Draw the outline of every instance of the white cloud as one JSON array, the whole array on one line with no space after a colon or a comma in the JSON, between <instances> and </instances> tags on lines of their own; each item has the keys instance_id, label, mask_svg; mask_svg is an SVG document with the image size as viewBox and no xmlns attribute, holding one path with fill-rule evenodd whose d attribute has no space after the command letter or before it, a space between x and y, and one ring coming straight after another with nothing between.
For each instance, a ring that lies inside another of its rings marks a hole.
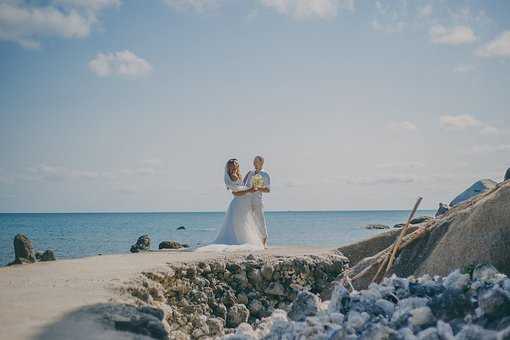
<instances>
[{"instance_id":1,"label":"white cloud","mask_svg":"<svg viewBox=\"0 0 510 340\"><path fill-rule=\"evenodd\" d=\"M454 131L465 130L469 128L478 128L481 134L495 134L499 133L499 129L493 126L483 122L474 117L470 115L465 114L463 115L446 115L440 116L440 127L445 130Z\"/></svg>"},{"instance_id":2,"label":"white cloud","mask_svg":"<svg viewBox=\"0 0 510 340\"><path fill-rule=\"evenodd\" d=\"M475 153L487 153L502 152L506 152L510 151L510 144L501 144L497 145L477 145L472 147L472 152Z\"/></svg>"},{"instance_id":3,"label":"white cloud","mask_svg":"<svg viewBox=\"0 0 510 340\"><path fill-rule=\"evenodd\" d=\"M476 37L473 31L470 27L461 25L448 28L444 26L440 25L435 25L431 27L429 32L430 38L433 43L441 44L456 45L471 43L475 41Z\"/></svg>"},{"instance_id":4,"label":"white cloud","mask_svg":"<svg viewBox=\"0 0 510 340\"><path fill-rule=\"evenodd\" d=\"M196 11L201 12L207 9L214 8L218 7L219 3L219 0L163 0L165 4L166 4L172 8L178 10L192 10Z\"/></svg>"},{"instance_id":5,"label":"white cloud","mask_svg":"<svg viewBox=\"0 0 510 340\"><path fill-rule=\"evenodd\" d=\"M476 51L476 55L483 57L510 57L510 31L505 31L497 37L480 48Z\"/></svg>"},{"instance_id":6,"label":"white cloud","mask_svg":"<svg viewBox=\"0 0 510 340\"><path fill-rule=\"evenodd\" d=\"M152 66L145 60L137 56L133 53L127 50L122 51L111 53L98 53L95 58L89 62L89 69L97 75L103 77L114 75L128 76L133 77L144 76L148 74L152 71Z\"/></svg>"},{"instance_id":7,"label":"white cloud","mask_svg":"<svg viewBox=\"0 0 510 340\"><path fill-rule=\"evenodd\" d=\"M474 117L470 115L444 115L440 117L440 125L442 129L449 130L463 130L467 128L474 127L482 125L480 121Z\"/></svg>"},{"instance_id":8,"label":"white cloud","mask_svg":"<svg viewBox=\"0 0 510 340\"><path fill-rule=\"evenodd\" d=\"M354 9L354 0L260 0L262 5L275 10L279 13L290 16L296 19L303 19L318 18L322 19L333 18L337 16L339 10L343 9L353 11Z\"/></svg>"},{"instance_id":9,"label":"white cloud","mask_svg":"<svg viewBox=\"0 0 510 340\"><path fill-rule=\"evenodd\" d=\"M408 121L403 121L399 122L390 122L387 126L389 129L397 131L413 131L417 130L417 126L413 123Z\"/></svg>"},{"instance_id":10,"label":"white cloud","mask_svg":"<svg viewBox=\"0 0 510 340\"><path fill-rule=\"evenodd\" d=\"M80 0L57 0L46 6L36 6L32 2L15 0L0 3L0 40L15 42L26 48L38 48L40 45L40 40L45 37L80 38L87 37L90 33L92 26L98 22L97 15L98 11L108 7L118 6L120 0L94 0L90 1Z\"/></svg>"}]
</instances>

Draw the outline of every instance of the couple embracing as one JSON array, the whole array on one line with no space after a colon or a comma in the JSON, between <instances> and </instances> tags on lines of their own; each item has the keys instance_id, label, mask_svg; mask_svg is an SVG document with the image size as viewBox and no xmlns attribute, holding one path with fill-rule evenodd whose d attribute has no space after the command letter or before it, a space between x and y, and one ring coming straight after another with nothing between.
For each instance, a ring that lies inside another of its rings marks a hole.
<instances>
[{"instance_id":1,"label":"couple embracing","mask_svg":"<svg viewBox=\"0 0 510 340\"><path fill-rule=\"evenodd\" d=\"M236 158L228 160L225 169L224 181L227 189L231 191L233 195L232 199L227 210L223 224L214 242L207 246L196 249L199 250L214 250L218 251L227 250L263 249L267 248L267 231L262 199L263 193L270 193L270 175L263 169L264 159L262 156L256 156L253 161L254 169L248 172L244 178L241 175L239 162Z\"/></svg>"}]
</instances>

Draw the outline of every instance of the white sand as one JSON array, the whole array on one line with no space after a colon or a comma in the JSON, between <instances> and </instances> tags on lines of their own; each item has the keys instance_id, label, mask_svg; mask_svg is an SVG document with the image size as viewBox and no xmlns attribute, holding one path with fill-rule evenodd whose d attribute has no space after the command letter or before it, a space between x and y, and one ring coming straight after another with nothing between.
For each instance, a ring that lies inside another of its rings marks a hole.
<instances>
[{"instance_id":1,"label":"white sand","mask_svg":"<svg viewBox=\"0 0 510 340\"><path fill-rule=\"evenodd\" d=\"M225 253L168 251L162 252L97 256L79 259L21 265L0 268L0 339L34 339L48 326L62 319L66 314L81 307L97 303L120 302L124 299L115 288L134 278L143 271L156 270L163 270L167 268L166 263L189 262L221 257L242 255L242 253L233 254ZM291 256L309 254L322 254L330 251L324 248L302 247L289 247L273 247L262 253L277 256Z\"/></svg>"}]
</instances>

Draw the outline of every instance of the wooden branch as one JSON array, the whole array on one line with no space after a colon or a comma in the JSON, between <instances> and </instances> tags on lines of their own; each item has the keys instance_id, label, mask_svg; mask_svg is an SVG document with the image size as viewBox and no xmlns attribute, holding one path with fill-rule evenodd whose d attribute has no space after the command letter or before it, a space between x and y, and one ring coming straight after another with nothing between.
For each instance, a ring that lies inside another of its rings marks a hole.
<instances>
[{"instance_id":1,"label":"wooden branch","mask_svg":"<svg viewBox=\"0 0 510 340\"><path fill-rule=\"evenodd\" d=\"M414 216L422 200L422 197L419 197L407 221L405 226L402 229L398 239L395 243L390 256L385 272L385 274L387 274L393 264L396 254L399 248L403 238L406 232L409 227L410 223Z\"/></svg>"}]
</instances>

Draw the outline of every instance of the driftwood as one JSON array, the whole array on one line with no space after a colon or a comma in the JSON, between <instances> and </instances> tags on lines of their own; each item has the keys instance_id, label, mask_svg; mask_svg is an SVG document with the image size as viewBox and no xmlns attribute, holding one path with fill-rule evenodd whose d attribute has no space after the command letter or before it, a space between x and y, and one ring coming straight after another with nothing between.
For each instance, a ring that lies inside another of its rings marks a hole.
<instances>
[{"instance_id":1,"label":"driftwood","mask_svg":"<svg viewBox=\"0 0 510 340\"><path fill-rule=\"evenodd\" d=\"M373 256L374 261L361 270L351 278L349 280L349 285L358 280L366 276L374 268L379 265L379 268L372 281L376 281L382 272L382 268L386 267L386 270L382 276L381 279L385 277L390 271L396 257L401 250L412 244L417 240L425 236L449 218L452 213L468 208L472 206L484 198L498 189L502 183L499 183L496 187L476 196L469 200L449 209L450 210L438 218L436 218L424 223L425 224L415 231L406 235L403 229L396 242ZM422 200L420 198L416 203L414 211ZM410 215L414 215L413 211Z\"/></svg>"}]
</instances>

